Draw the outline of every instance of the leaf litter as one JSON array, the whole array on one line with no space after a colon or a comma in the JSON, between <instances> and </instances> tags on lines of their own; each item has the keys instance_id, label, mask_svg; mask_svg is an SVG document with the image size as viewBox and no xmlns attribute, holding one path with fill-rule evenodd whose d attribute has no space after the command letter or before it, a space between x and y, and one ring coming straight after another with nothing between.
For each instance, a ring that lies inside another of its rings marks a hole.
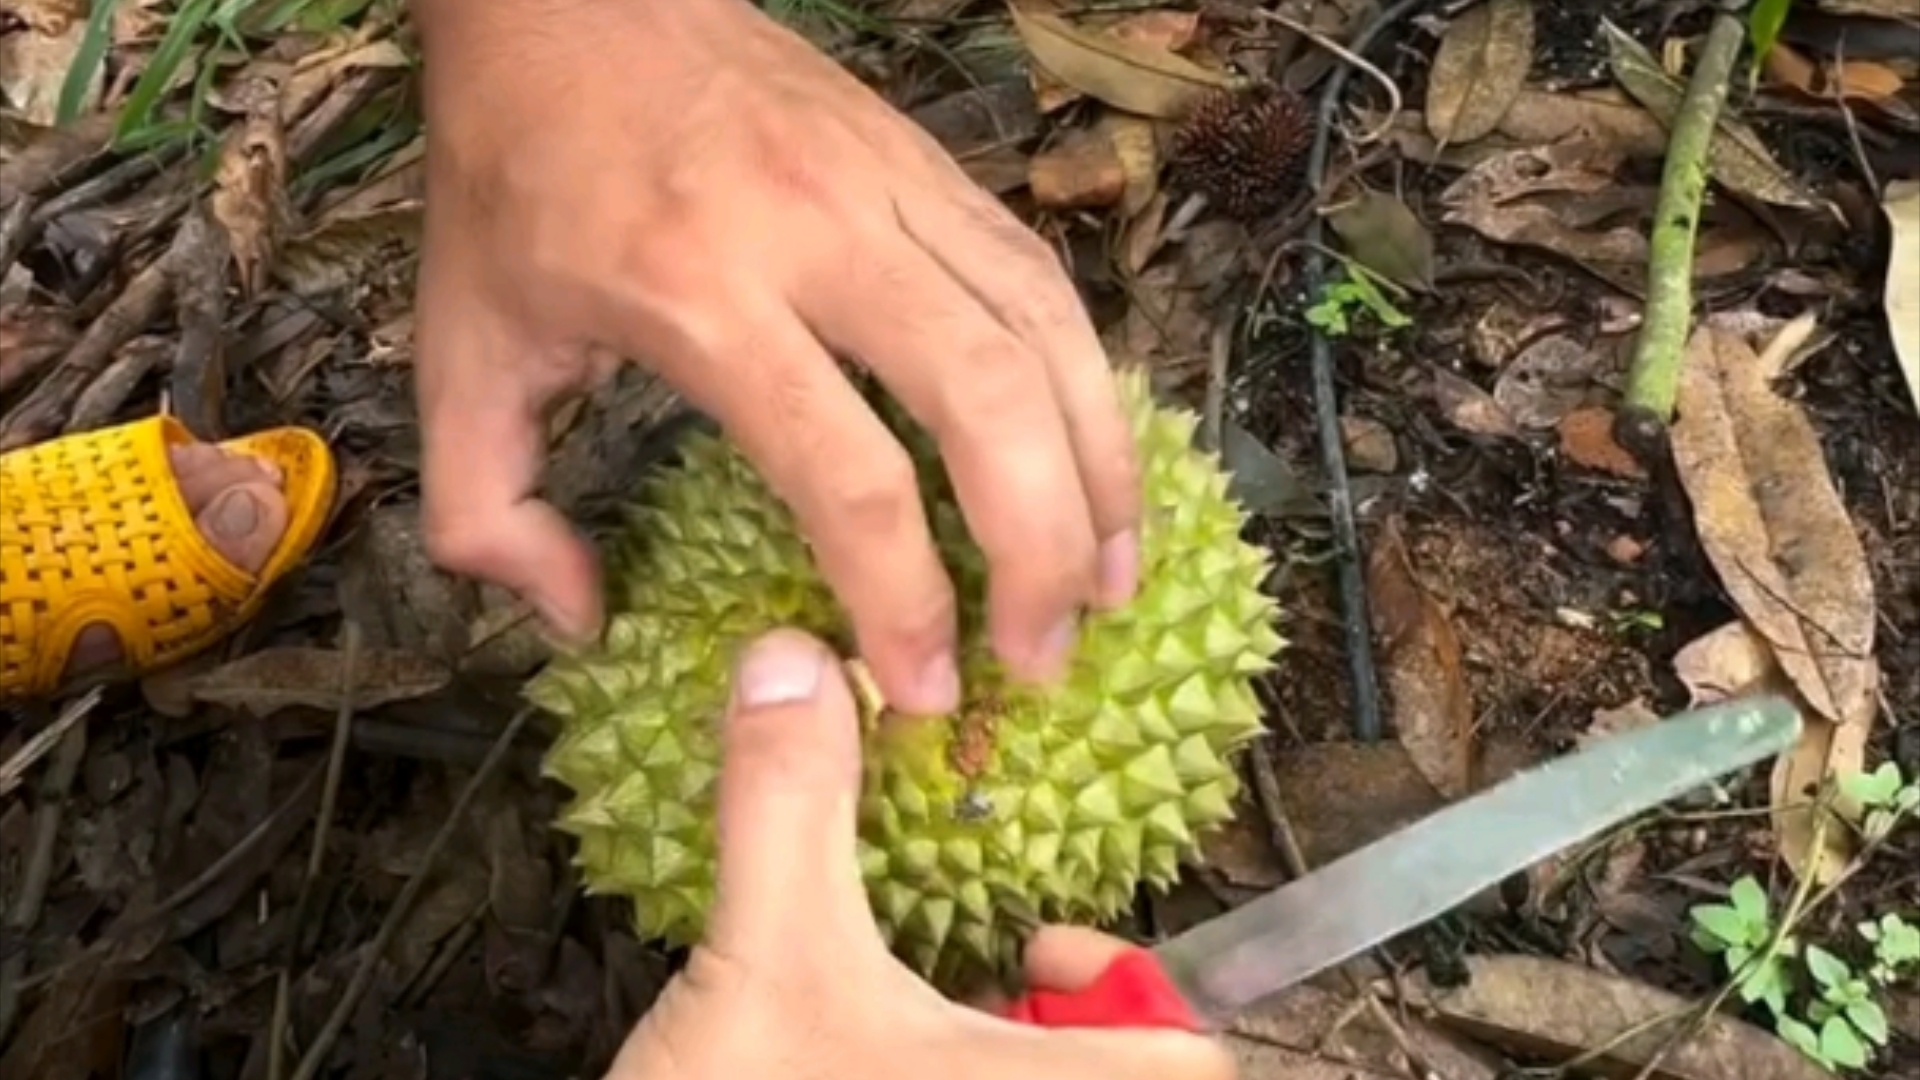
<instances>
[{"instance_id":1,"label":"leaf litter","mask_svg":"<svg viewBox=\"0 0 1920 1080\"><path fill-rule=\"evenodd\" d=\"M1111 351L1148 360L1165 389L1207 411L1274 563L1294 645L1262 688L1274 736L1250 757L1247 805L1175 896L1142 905L1140 928L1166 931L1338 857L1514 769L1712 696L1779 690L1819 710L1781 660L1780 624L1814 637L1811 610L1794 591L1770 607L1722 581L1752 557L1748 538L1662 518L1668 483L1612 440L1617 371L1643 302L1644 239L1666 138L1659 86L1614 78L1599 15L1556 2L1489 0L1391 27L1362 52L1406 97L1379 144L1352 141L1388 120L1383 86L1350 78L1324 185L1273 220L1231 221L1164 182L1163 139L1201 95L1265 78L1314 94L1349 60L1313 38L1233 6L1102 10L1031 0L1016 9L920 0L863 9L901 28L820 34L954 155L970 177L1033 220L1074 271ZM129 128L127 106L168 25L163 8L122 2L94 95L62 130L0 109L0 412L29 437L149 410L184 379L207 384L196 407L229 428L296 421L322 426L343 454L339 522L308 576L231 645L103 707L66 799L57 879L19 954L30 980L0 1070L66 1080L46 1050L75 1008L128 1018L91 1031L105 1048L205 1015L208 1049L236 1062L262 1054L276 971L291 975L289 1040L319 1031L386 916L403 917L333 1055L356 1080L507 1068L576 1073L604 1064L674 965L571 883L536 771L538 738L509 724L514 686L546 653L517 604L431 570L418 539L408 283L418 243L421 142L407 114L409 46L380 15L284 38L240 63L190 48L155 101L185 102L205 74L209 186L187 195L165 153L114 187L88 187L168 133L164 107ZM1244 1018L1228 1036L1247 1078L1502 1074L1600 1049L1605 1035L1580 1003L1619 998L1677 1008L1711 991L1684 931L1688 903L1811 843L1793 791L1839 766L1898 753L1900 733L1872 723L1804 744L1760 784L1729 783L1706 816L1675 811L1557 859ZM1876 167L1900 113L1862 94L1885 75L1792 38L1819 78L1775 79L1716 140L1715 176L1733 196L1709 207L1696 257L1702 314L1818 305L1831 329L1783 362L1759 413L1716 383L1726 429L1796 409L1832 475L1815 517L1854 525L1885 628L1870 638L1896 723L1920 700L1911 560L1920 532L1903 371L1897 258L1861 249L1887 231L1904 255L1901 189L1807 153L1777 122L1818 123L1847 159L1854 129ZM635 372L559 412L549 480L556 502L590 523L669 442L675 396ZM1391 737L1357 741L1328 511L1344 498L1355 508ZM1312 320L1304 227L1317 215L1342 257L1375 269L1406 320ZM350 762L311 923L294 916L328 731L346 703ZM1349 488L1334 493L1316 444L1309 327L1329 327ZM1855 235L1745 203L1780 182L1846 206ZM1382 5L1281 3L1286 18L1346 47ZM1482 1027L1442 1009L1403 1011L1384 962L1407 986L1490 999ZM1769 1079L1785 1044L1750 1024L1716 1068ZM0 861L18 866L33 832L20 802L0 807ZM517 746L459 821L451 810L501 733ZM1904 896L1893 872L1846 886L1848 912ZM1642 14L1618 24L1667 58L1679 33ZM15 191L59 210L20 233L5 223ZM1528 974L1567 990L1563 1008L1522 998ZM230 329L229 359L206 359L207 326ZM0 733L0 760L15 752L32 727ZM1806 592L1823 573L1800 567L1784 583ZM422 858L446 827L458 834L431 865ZM1772 333L1780 319L1753 317L1738 336ZM1887 258L1884 296L1861 267Z\"/></svg>"}]
</instances>

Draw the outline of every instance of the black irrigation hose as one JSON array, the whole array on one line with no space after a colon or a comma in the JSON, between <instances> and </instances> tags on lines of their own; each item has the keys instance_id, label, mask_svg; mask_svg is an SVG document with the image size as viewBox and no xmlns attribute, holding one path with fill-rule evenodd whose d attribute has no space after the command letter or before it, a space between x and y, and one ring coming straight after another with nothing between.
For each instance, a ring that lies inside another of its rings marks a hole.
<instances>
[{"instance_id":1,"label":"black irrigation hose","mask_svg":"<svg viewBox=\"0 0 1920 1080\"><path fill-rule=\"evenodd\" d=\"M1371 629L1359 540L1353 514L1353 495L1347 471L1332 374L1333 359L1330 340L1316 327L1310 326L1311 362L1317 431L1323 464L1328 476L1329 509L1337 544L1343 619L1354 698L1354 730L1360 742L1377 742L1383 732L1379 689L1371 643ZM1317 197L1324 182L1331 132L1337 128L1341 98L1353 69L1345 63L1337 65L1320 97L1315 137L1308 164L1308 185ZM1317 303L1325 282L1324 218L1316 212L1310 220L1304 270L1309 296ZM1347 47L1357 56L1363 56L1377 35L1428 0L1400 0L1365 27Z\"/></svg>"}]
</instances>

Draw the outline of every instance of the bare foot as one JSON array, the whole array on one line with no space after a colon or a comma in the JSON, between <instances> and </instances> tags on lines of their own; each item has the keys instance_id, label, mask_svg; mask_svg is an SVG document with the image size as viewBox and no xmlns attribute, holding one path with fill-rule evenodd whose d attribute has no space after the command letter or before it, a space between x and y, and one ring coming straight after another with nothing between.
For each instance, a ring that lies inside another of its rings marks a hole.
<instances>
[{"instance_id":1,"label":"bare foot","mask_svg":"<svg viewBox=\"0 0 1920 1080\"><path fill-rule=\"evenodd\" d=\"M287 507L281 488L283 478L276 466L255 458L230 454L214 445L194 444L170 448L169 457L179 488L201 534L216 551L242 570L255 574L262 568L287 528ZM110 626L95 624L80 633L65 673L67 678L96 673L121 659L120 642Z\"/></svg>"}]
</instances>

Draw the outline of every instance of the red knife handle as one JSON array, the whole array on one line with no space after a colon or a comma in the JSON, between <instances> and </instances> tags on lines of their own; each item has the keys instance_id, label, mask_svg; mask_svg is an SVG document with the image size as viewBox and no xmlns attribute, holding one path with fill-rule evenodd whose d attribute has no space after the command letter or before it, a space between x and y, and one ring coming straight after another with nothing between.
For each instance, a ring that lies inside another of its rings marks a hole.
<instances>
[{"instance_id":1,"label":"red knife handle","mask_svg":"<svg viewBox=\"0 0 1920 1080\"><path fill-rule=\"evenodd\" d=\"M1017 1022L1052 1028L1075 1027L1140 1027L1177 1029L1195 1033L1204 1032L1204 1026L1161 966L1156 956L1148 949L1133 947L1117 956L1093 983L1076 991L1033 990L1017 999L1000 1014Z\"/></svg>"}]
</instances>

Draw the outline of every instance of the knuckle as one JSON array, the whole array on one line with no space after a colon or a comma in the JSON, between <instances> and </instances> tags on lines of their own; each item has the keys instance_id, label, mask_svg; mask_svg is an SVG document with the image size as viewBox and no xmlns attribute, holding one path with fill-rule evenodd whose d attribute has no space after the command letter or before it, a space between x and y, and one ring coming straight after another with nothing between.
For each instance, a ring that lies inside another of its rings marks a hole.
<instances>
[{"instance_id":1,"label":"knuckle","mask_svg":"<svg viewBox=\"0 0 1920 1080\"><path fill-rule=\"evenodd\" d=\"M828 512L847 535L860 537L873 536L889 540L906 532L919 503L917 476L913 463L902 448L894 447L862 462L858 468L841 470L828 497Z\"/></svg>"},{"instance_id":2,"label":"knuckle","mask_svg":"<svg viewBox=\"0 0 1920 1080\"><path fill-rule=\"evenodd\" d=\"M438 509L439 504L423 502L422 546L430 561L448 571L465 574L488 562L493 550L493 532L476 519Z\"/></svg>"}]
</instances>

